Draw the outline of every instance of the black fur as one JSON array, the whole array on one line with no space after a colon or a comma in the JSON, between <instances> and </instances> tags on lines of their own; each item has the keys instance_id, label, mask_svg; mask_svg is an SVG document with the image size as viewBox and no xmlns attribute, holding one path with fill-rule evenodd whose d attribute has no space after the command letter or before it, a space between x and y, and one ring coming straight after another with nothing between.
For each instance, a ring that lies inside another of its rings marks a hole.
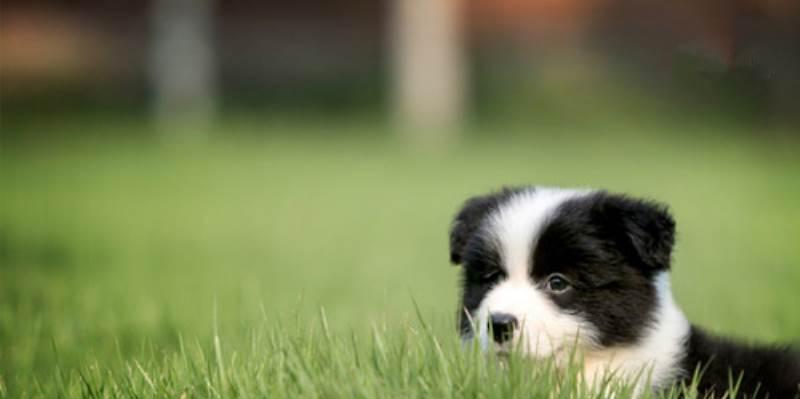
<instances>
[{"instance_id":1,"label":"black fur","mask_svg":"<svg viewBox=\"0 0 800 399\"><path fill-rule=\"evenodd\" d=\"M686 344L686 356L681 365L687 376L684 382L688 387L696 370L700 372L698 390L701 396L714 394L718 397L741 378L738 392L749 398L800 398L800 353L788 347L778 347L752 346L712 336L694 325Z\"/></svg>"},{"instance_id":2,"label":"black fur","mask_svg":"<svg viewBox=\"0 0 800 399\"><path fill-rule=\"evenodd\" d=\"M674 223L664 207L656 204L600 192L588 196L568 201L561 205L540 235L533 253L532 281L542 281L552 273L559 273L567 277L573 288L567 295L552 295L553 302L568 312L580 314L592 323L600 333L599 341L602 346L634 343L649 325L656 303L656 292L651 280L653 271L668 269L671 249L674 241Z\"/></svg>"},{"instance_id":3,"label":"black fur","mask_svg":"<svg viewBox=\"0 0 800 399\"><path fill-rule=\"evenodd\" d=\"M495 283L506 275L500 265L500 256L492 244L476 236L472 241L463 257L464 269L462 275L462 297L457 316L460 330L463 336L469 336L472 332L471 316L480 305L482 300Z\"/></svg>"},{"instance_id":4,"label":"black fur","mask_svg":"<svg viewBox=\"0 0 800 399\"><path fill-rule=\"evenodd\" d=\"M541 234L532 255L531 279L535 282L540 282L553 273L560 273L569 279L574 289L567 295L552 295L552 300L566 312L583 314L601 331L600 344L605 346L635 342L650 322L655 302L655 290L649 280L653 272L669 268L670 254L674 240L674 222L664 206L598 191L591 195L568 201L561 205ZM495 244L487 234L479 234L488 215L495 211L513 196L531 188L506 188L499 192L473 198L467 201L455 218L450 236L450 256L452 262L463 265L462 298L458 314L460 332L467 337L471 332L471 316L494 284L503 277L500 257ZM603 304L602 312L597 310L597 304Z\"/></svg>"},{"instance_id":5,"label":"black fur","mask_svg":"<svg viewBox=\"0 0 800 399\"><path fill-rule=\"evenodd\" d=\"M498 206L507 200L516 193L524 190L523 188L505 187L500 191L486 195L472 197L465 202L451 224L450 237L450 262L456 265L462 264L465 251L470 240L476 236L476 232L480 229L486 216L498 208Z\"/></svg>"},{"instance_id":6,"label":"black fur","mask_svg":"<svg viewBox=\"0 0 800 399\"><path fill-rule=\"evenodd\" d=\"M450 233L450 263L465 265L462 275L462 297L457 314L460 332L465 336L471 334L472 328L470 315L475 311L493 284L502 277L502 273L500 256L491 242L486 241L485 235L478 234L484 223L485 218L516 193L524 189L507 187L498 192L482 196L472 197L465 202L452 223Z\"/></svg>"},{"instance_id":7,"label":"black fur","mask_svg":"<svg viewBox=\"0 0 800 399\"><path fill-rule=\"evenodd\" d=\"M548 277L557 272L568 280L572 288L564 294L548 294L553 303L567 313L580 315L597 329L599 344L603 347L635 345L652 324L657 304L654 276L671 268L671 254L675 239L675 224L666 206L658 203L599 191L565 201L558 206L536 238L530 258L530 278L534 285L545 284ZM680 364L686 385L697 367L703 370L699 385L700 395L723 392L728 388L730 372L736 377L743 373L740 392L751 397L758 387L758 397L783 398L798 398L800 379L800 355L788 349L751 347L712 337L696 327L692 327L685 344L685 355ZM462 293L458 316L460 333L466 338L472 335L471 317L494 285L505 277L499 246L487 226L487 218L514 196L528 191L535 194L535 188L518 187L468 199L455 217L450 233L450 261L462 265Z\"/></svg>"}]
</instances>

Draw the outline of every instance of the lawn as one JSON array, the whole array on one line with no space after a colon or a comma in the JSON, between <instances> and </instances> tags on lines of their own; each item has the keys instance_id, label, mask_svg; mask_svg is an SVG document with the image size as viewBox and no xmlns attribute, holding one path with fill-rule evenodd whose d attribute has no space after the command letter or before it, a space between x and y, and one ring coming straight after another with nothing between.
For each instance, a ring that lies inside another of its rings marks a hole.
<instances>
[{"instance_id":1,"label":"lawn","mask_svg":"<svg viewBox=\"0 0 800 399\"><path fill-rule=\"evenodd\" d=\"M800 166L797 142L754 137L720 131L607 129L580 133L554 131L504 132L496 127L473 133L457 144L420 149L390 138L388 131L366 123L332 127L318 123L229 123L207 144L164 145L123 134L147 128L140 124L95 124L48 128L48 137L4 143L0 148L0 397L466 397L542 397L570 378L513 357L505 367L459 346L454 333L458 270L447 262L447 231L450 218L464 198L511 183L600 187L659 199L671 205L678 224L673 283L676 297L692 320L715 331L749 339L791 341L800 338L800 313L796 311L800 281ZM580 395L578 387L558 391L561 396Z\"/></svg>"}]
</instances>

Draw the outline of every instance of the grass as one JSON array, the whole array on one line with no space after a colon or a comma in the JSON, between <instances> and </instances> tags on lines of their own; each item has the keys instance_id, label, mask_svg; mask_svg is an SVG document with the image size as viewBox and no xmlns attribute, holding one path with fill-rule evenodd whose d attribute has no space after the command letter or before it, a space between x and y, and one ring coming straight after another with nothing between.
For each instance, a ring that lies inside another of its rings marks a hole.
<instances>
[{"instance_id":1,"label":"grass","mask_svg":"<svg viewBox=\"0 0 800 399\"><path fill-rule=\"evenodd\" d=\"M503 397L590 397L564 375L512 356L505 367L461 347L453 332L458 270L447 264L447 225L458 204L468 196L507 184L530 183L567 186L595 186L657 198L670 204L679 224L673 281L676 298L691 319L717 332L766 341L790 341L800 336L800 317L792 310L800 277L800 207L800 164L796 160L797 144L708 131L591 131L587 134L550 131L501 135L483 131L456 145L417 151L366 124L350 126L272 122L260 125L229 123L211 144L174 148L118 135L146 128L138 124L47 127L51 139L4 144L0 151L0 397ZM272 132L263 138L250 132Z\"/></svg>"},{"instance_id":2,"label":"grass","mask_svg":"<svg viewBox=\"0 0 800 399\"><path fill-rule=\"evenodd\" d=\"M214 336L210 345L180 340L177 350L158 354L152 346L148 346L149 354L126 360L118 358L102 364L95 360L79 370L67 372L56 365L54 380L45 388L37 384L31 391L49 397L162 397L166 398L221 397L331 398L415 397L494 398L520 397L549 398L600 398L605 396L597 392L612 392L622 397L630 397L632 387L604 381L599 391L592 391L579 382L577 365L570 367L567 372L558 372L551 361L535 363L516 355L501 358L483 354L477 347L466 347L452 338L439 339L423 322L392 330L376 327L365 341L352 335L331 333L323 318L274 329L267 320L256 326L241 349L225 352L218 336ZM657 395L647 391L645 398L676 398L679 392L689 399L698 397L691 387L683 387Z\"/></svg>"}]
</instances>

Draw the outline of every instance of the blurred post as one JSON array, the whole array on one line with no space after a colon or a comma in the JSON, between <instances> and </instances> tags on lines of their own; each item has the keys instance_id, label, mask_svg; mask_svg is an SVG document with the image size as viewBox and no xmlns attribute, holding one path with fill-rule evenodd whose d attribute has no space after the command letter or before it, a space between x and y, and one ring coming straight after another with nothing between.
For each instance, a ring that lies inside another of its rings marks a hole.
<instances>
[{"instance_id":1,"label":"blurred post","mask_svg":"<svg viewBox=\"0 0 800 399\"><path fill-rule=\"evenodd\" d=\"M462 120L465 102L465 66L463 50L463 35L461 23L462 0L393 0L391 20L392 36L393 100L394 114L403 132L415 141L434 142L441 141L454 132Z\"/></svg>"},{"instance_id":2,"label":"blurred post","mask_svg":"<svg viewBox=\"0 0 800 399\"><path fill-rule=\"evenodd\" d=\"M154 112L157 123L169 139L194 139L207 134L214 112L215 78L215 62L212 44L213 36L213 0L154 0L152 4L151 25L151 82L154 95Z\"/></svg>"}]
</instances>

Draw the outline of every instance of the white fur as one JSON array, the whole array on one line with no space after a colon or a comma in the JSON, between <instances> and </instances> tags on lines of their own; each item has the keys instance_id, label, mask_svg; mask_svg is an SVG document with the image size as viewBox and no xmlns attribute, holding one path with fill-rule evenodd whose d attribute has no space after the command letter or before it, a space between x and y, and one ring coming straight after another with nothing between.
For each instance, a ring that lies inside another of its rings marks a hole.
<instances>
[{"instance_id":1,"label":"white fur","mask_svg":"<svg viewBox=\"0 0 800 399\"><path fill-rule=\"evenodd\" d=\"M547 356L563 354L578 341L591 342L593 335L587 324L578 317L561 312L536 286L530 277L530 254L541 231L558 206L566 200L588 194L589 190L569 190L550 188L539 188L516 194L505 204L493 214L484 233L490 236L498 246L507 278L493 287L481 304L476 315L478 334L482 347L488 348L491 343L488 330L488 318L491 313L507 313L515 316L520 324L510 344L521 343L522 349L528 353L534 353L538 356Z\"/></svg>"},{"instance_id":2,"label":"white fur","mask_svg":"<svg viewBox=\"0 0 800 399\"><path fill-rule=\"evenodd\" d=\"M588 194L590 190L573 190L553 188L539 188L516 194L505 204L492 215L489 225L489 232L500 246L503 265L510 279L515 280L524 280L528 278L530 255L532 249L538 236L557 207L567 200Z\"/></svg>"},{"instance_id":3,"label":"white fur","mask_svg":"<svg viewBox=\"0 0 800 399\"><path fill-rule=\"evenodd\" d=\"M597 349L596 333L592 325L579 316L562 312L530 277L530 255L542 230L559 205L570 199L589 194L590 190L568 190L549 188L540 188L517 194L493 214L483 232L498 246L507 278L493 287L484 299L474 316L481 346L486 349L494 345L488 331L488 320L491 313L506 313L515 316L520 324L511 341L505 345L520 345L524 352L537 357L552 357L559 363L575 349L584 361L583 376L589 388L609 376L630 381L637 379L636 393L640 394L647 385L658 386L674 380L678 375L683 353L683 343L689 332L689 323L674 301L671 292L668 272L663 272L653 280L658 294L654 323L637 345ZM498 347L501 351L507 347Z\"/></svg>"},{"instance_id":4,"label":"white fur","mask_svg":"<svg viewBox=\"0 0 800 399\"><path fill-rule=\"evenodd\" d=\"M654 282L657 292L657 306L654 323L648 330L648 334L636 345L625 347L607 348L595 351L589 350L583 351L584 359L584 376L590 387L594 383L602 380L606 373L613 372L615 377L632 380L637 379L636 393L641 393L647 383L656 387L669 383L680 375L680 363L683 357L684 342L690 331L690 324L673 299L668 272L663 272L655 278Z\"/></svg>"},{"instance_id":5,"label":"white fur","mask_svg":"<svg viewBox=\"0 0 800 399\"><path fill-rule=\"evenodd\" d=\"M582 343L589 345L594 336L589 325L578 317L561 312L546 296L529 281L516 281L508 279L491 290L478 309L479 337L482 347L487 348L491 343L488 330L488 320L491 313L507 313L515 316L521 325L514 333L514 338L508 345L521 344L521 350L538 357L554 356L559 360L570 353L575 344Z\"/></svg>"}]
</instances>

